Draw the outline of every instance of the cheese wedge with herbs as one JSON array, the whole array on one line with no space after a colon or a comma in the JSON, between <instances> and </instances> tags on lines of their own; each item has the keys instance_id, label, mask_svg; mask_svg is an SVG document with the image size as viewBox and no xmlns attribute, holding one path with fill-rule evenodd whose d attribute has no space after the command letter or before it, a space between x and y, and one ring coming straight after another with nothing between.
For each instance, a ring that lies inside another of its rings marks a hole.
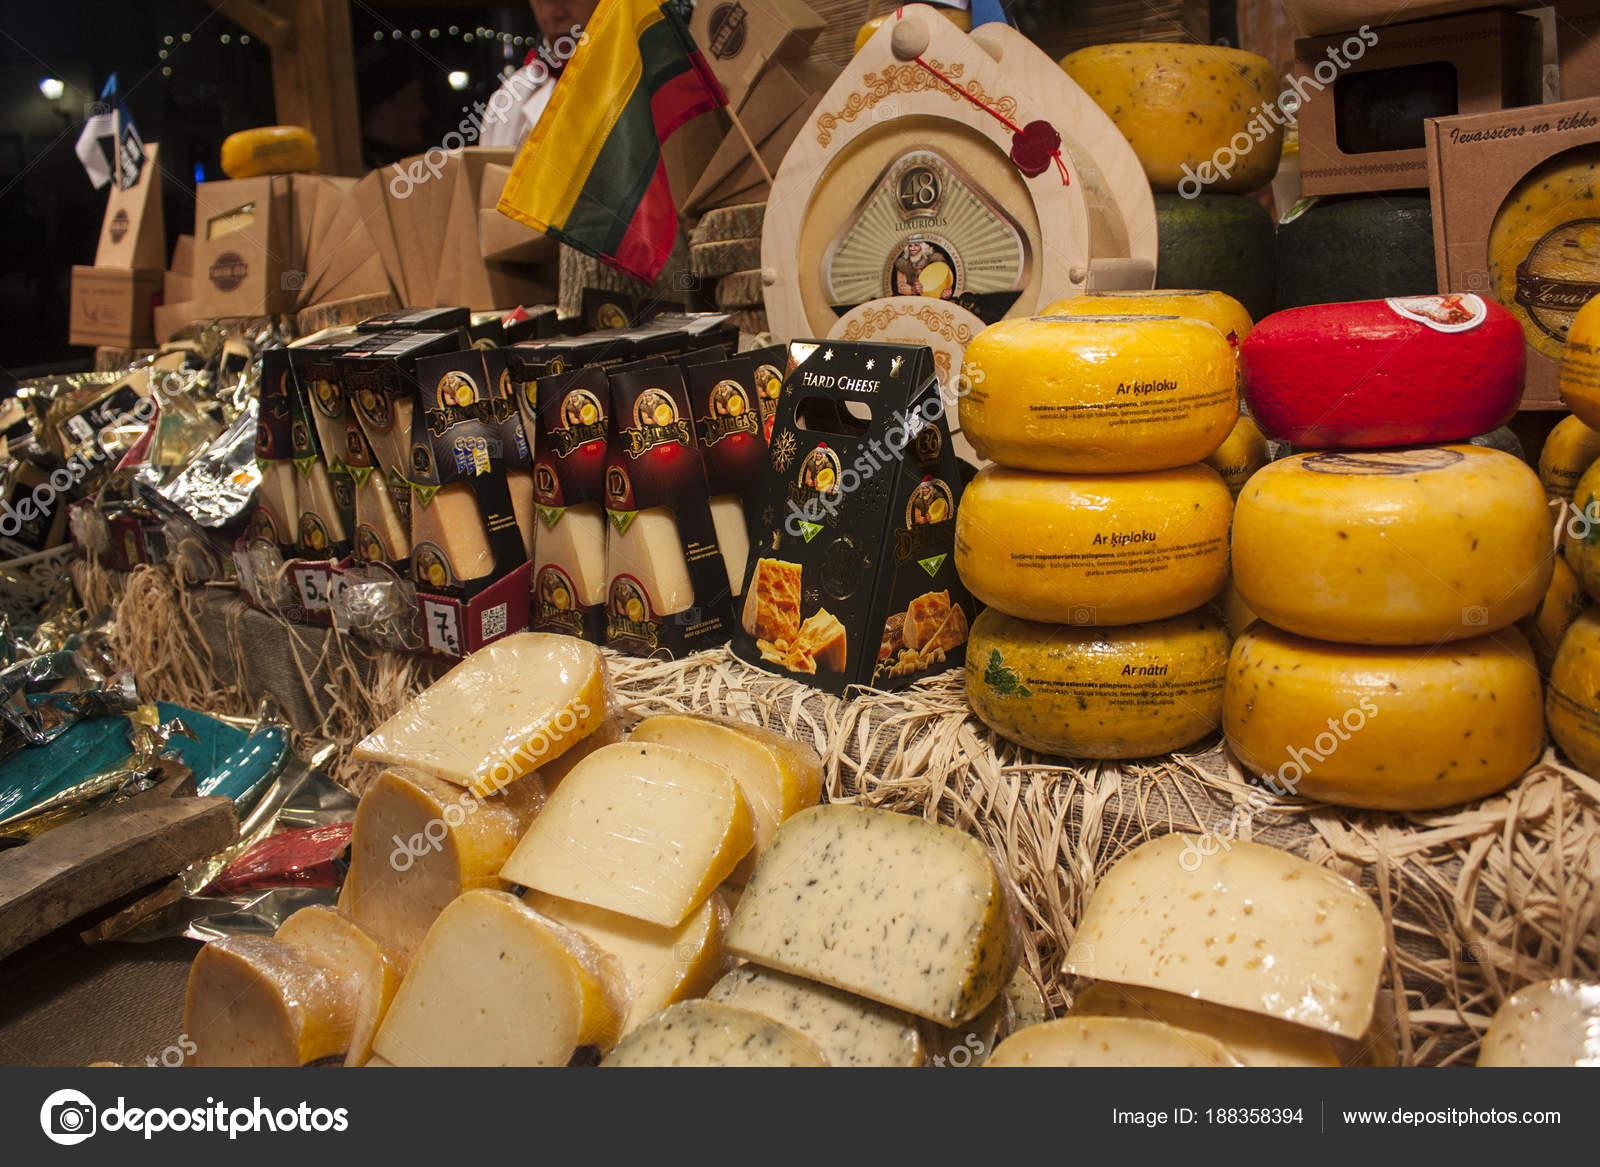
<instances>
[{"instance_id":1,"label":"cheese wedge with herbs","mask_svg":"<svg viewBox=\"0 0 1600 1167\"><path fill-rule=\"evenodd\" d=\"M625 1038L601 1064L620 1067L823 1067L828 1064L815 1044L798 1031L756 1012L708 1001L687 1001L668 1008Z\"/></svg>"},{"instance_id":2,"label":"cheese wedge with herbs","mask_svg":"<svg viewBox=\"0 0 1600 1167\"><path fill-rule=\"evenodd\" d=\"M1238 1067L1241 1063L1230 1051L1212 1037L1154 1021L1103 1017L1068 1017L1025 1028L1002 1042L985 1064L994 1068L1053 1067Z\"/></svg>"},{"instance_id":3,"label":"cheese wedge with herbs","mask_svg":"<svg viewBox=\"0 0 1600 1167\"><path fill-rule=\"evenodd\" d=\"M1215 1038L1246 1066L1338 1066L1341 1062L1330 1038L1318 1031L1276 1019L1153 989L1101 981L1093 983L1075 997L1069 1014L1076 1017L1115 1017L1156 1021Z\"/></svg>"},{"instance_id":4,"label":"cheese wedge with herbs","mask_svg":"<svg viewBox=\"0 0 1600 1167\"><path fill-rule=\"evenodd\" d=\"M729 972L711 988L707 1000L750 1010L796 1030L814 1042L830 1066L905 1067L923 1065L925 1052L918 1021L909 1015L817 982L748 964Z\"/></svg>"}]
</instances>

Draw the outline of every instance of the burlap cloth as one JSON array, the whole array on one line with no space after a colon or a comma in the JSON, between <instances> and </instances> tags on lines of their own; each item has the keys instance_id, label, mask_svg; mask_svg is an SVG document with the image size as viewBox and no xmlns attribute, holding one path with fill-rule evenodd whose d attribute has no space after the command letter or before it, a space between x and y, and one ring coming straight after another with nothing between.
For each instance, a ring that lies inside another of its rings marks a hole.
<instances>
[{"instance_id":1,"label":"burlap cloth","mask_svg":"<svg viewBox=\"0 0 1600 1167\"><path fill-rule=\"evenodd\" d=\"M662 710L718 713L756 720L815 746L826 762L828 796L918 814L967 830L989 846L1016 885L1026 916L1025 960L1057 1008L1068 1000L1070 986L1059 970L1084 902L1107 867L1140 841L1172 829L1211 831L1220 847L1236 837L1274 846L1341 871L1370 891L1391 927L1387 991L1392 994L1396 1043L1401 1064L1472 1064L1478 1037L1503 998L1526 982L1558 976L1600 977L1600 782L1564 765L1552 750L1506 793L1453 810L1412 815L1360 812L1273 795L1248 783L1214 735L1190 752L1134 763L1069 764L1037 755L999 739L968 711L958 670L903 692L842 700L747 666L722 649L667 664L612 656L612 677L625 722ZM349 744L384 718L435 670L410 658L373 649L325 630L291 626L247 606L231 591L177 588L167 570L145 568L119 578L79 563L73 571L91 612L107 602L118 606L114 644L145 695L223 712L248 713L263 693L274 694L299 730ZM335 775L358 791L372 775L345 759Z\"/></svg>"}]
</instances>

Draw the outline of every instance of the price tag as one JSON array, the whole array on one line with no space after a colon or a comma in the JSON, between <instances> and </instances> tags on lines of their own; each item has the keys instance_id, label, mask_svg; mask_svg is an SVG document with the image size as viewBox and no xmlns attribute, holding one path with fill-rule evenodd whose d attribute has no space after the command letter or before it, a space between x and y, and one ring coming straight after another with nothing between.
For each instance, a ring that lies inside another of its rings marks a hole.
<instances>
[{"instance_id":1,"label":"price tag","mask_svg":"<svg viewBox=\"0 0 1600 1167\"><path fill-rule=\"evenodd\" d=\"M461 656L461 650L457 608L453 605L445 604L430 600L423 600L423 618L429 647L435 651L453 656Z\"/></svg>"},{"instance_id":2,"label":"price tag","mask_svg":"<svg viewBox=\"0 0 1600 1167\"><path fill-rule=\"evenodd\" d=\"M295 573L303 607L309 612L323 612L329 610L329 598L328 591L331 576L325 571L303 569Z\"/></svg>"}]
</instances>

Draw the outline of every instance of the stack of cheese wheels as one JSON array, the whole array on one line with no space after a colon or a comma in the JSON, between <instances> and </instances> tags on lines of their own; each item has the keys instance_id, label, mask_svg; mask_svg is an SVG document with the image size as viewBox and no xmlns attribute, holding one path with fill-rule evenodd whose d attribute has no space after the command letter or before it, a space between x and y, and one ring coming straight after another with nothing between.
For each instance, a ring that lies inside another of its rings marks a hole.
<instances>
[{"instance_id":1,"label":"stack of cheese wheels","mask_svg":"<svg viewBox=\"0 0 1600 1167\"><path fill-rule=\"evenodd\" d=\"M1181 292L1092 294L1053 305L1040 317L1004 321L983 331L966 349L960 422L979 455L993 460L967 488L957 515L956 566L968 589L989 608L974 622L967 658L967 695L974 712L999 735L1040 752L1087 758L1141 758L1189 745L1215 729L1220 717L1222 678L1229 640L1221 618L1206 606L1226 583L1231 494L1221 474L1206 463L1238 424L1236 343L1250 332L1250 319L1238 302L1218 292Z\"/></svg>"},{"instance_id":2,"label":"stack of cheese wheels","mask_svg":"<svg viewBox=\"0 0 1600 1167\"><path fill-rule=\"evenodd\" d=\"M1520 400L1523 345L1514 320L1499 306L1471 294L1312 306L1286 311L1262 320L1241 348L1247 400L1269 435L1311 448L1258 470L1238 496L1232 532L1232 574L1241 601L1257 618L1232 646L1225 689L1223 729L1237 760L1275 790L1349 806L1404 811L1444 807L1499 791L1520 776L1542 752L1543 730L1540 667L1518 623L1536 613L1553 581L1554 557L1545 492L1532 468L1508 453L1460 440L1502 423Z\"/></svg>"}]
</instances>

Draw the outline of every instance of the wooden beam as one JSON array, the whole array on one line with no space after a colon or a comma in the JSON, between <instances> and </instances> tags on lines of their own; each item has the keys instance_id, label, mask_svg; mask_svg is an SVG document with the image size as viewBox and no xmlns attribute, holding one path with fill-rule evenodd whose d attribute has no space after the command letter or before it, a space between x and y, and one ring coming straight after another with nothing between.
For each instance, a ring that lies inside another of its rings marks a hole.
<instances>
[{"instance_id":1,"label":"wooden beam","mask_svg":"<svg viewBox=\"0 0 1600 1167\"><path fill-rule=\"evenodd\" d=\"M267 44L275 50L289 47L294 37L294 28L285 17L271 10L257 0L205 0L209 5L232 21L248 33Z\"/></svg>"}]
</instances>

